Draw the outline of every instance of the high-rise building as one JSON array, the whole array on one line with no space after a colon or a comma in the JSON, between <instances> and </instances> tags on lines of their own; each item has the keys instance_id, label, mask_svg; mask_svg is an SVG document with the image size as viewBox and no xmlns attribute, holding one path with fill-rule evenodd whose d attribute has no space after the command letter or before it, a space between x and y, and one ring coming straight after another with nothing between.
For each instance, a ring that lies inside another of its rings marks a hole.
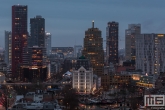
<instances>
[{"instance_id":1,"label":"high-rise building","mask_svg":"<svg viewBox=\"0 0 165 110\"><path fill-rule=\"evenodd\" d=\"M45 42L46 54L49 56L51 53L51 48L52 50L51 45L51 34L47 32L45 32Z\"/></svg>"},{"instance_id":2,"label":"high-rise building","mask_svg":"<svg viewBox=\"0 0 165 110\"><path fill-rule=\"evenodd\" d=\"M72 81L72 87L76 89L77 89L78 93L81 94L88 94L92 93L93 85L93 73L89 60L82 56L78 59L77 58L77 62L76 64L74 69L73 67L72 74L73 72Z\"/></svg>"},{"instance_id":3,"label":"high-rise building","mask_svg":"<svg viewBox=\"0 0 165 110\"><path fill-rule=\"evenodd\" d=\"M6 64L11 66L11 52L12 48L11 50L12 46L12 40L11 31L5 31L5 62Z\"/></svg>"},{"instance_id":4,"label":"high-rise building","mask_svg":"<svg viewBox=\"0 0 165 110\"><path fill-rule=\"evenodd\" d=\"M149 75L160 74L160 72L165 72L165 41L165 34L141 34L136 36L136 69L140 69L144 72Z\"/></svg>"},{"instance_id":5,"label":"high-rise building","mask_svg":"<svg viewBox=\"0 0 165 110\"><path fill-rule=\"evenodd\" d=\"M136 56L135 41L135 36L141 33L141 25L139 24L129 24L128 27L128 29L126 29L125 34L125 59L128 60L135 60L136 58L135 54Z\"/></svg>"},{"instance_id":6,"label":"high-rise building","mask_svg":"<svg viewBox=\"0 0 165 110\"><path fill-rule=\"evenodd\" d=\"M31 18L30 21L30 32L31 36L30 34L30 40L28 41L30 41L28 45L31 47L35 46L44 47L45 43L44 44L45 40L45 20L46 19L42 18L43 17L38 15L34 18Z\"/></svg>"},{"instance_id":7,"label":"high-rise building","mask_svg":"<svg viewBox=\"0 0 165 110\"><path fill-rule=\"evenodd\" d=\"M115 65L119 63L118 56L118 36L119 38L118 34L119 26L118 22L112 21L113 22L109 22L107 23L106 32L106 47L107 61L107 65L111 64L110 63L110 62L114 64Z\"/></svg>"},{"instance_id":8,"label":"high-rise building","mask_svg":"<svg viewBox=\"0 0 165 110\"><path fill-rule=\"evenodd\" d=\"M78 59L74 57L72 58L65 58L63 62L63 73L67 72L68 71L72 71L72 69L75 65L77 60Z\"/></svg>"},{"instance_id":9,"label":"high-rise building","mask_svg":"<svg viewBox=\"0 0 165 110\"><path fill-rule=\"evenodd\" d=\"M45 81L47 77L47 73L46 60L45 62L46 58L46 51L44 47L32 46L34 47L28 47L28 52L24 58L22 69L22 80L31 82L32 81L36 80L41 81Z\"/></svg>"},{"instance_id":10,"label":"high-rise building","mask_svg":"<svg viewBox=\"0 0 165 110\"><path fill-rule=\"evenodd\" d=\"M28 36L27 29L27 8L28 10L27 6L21 5L13 5L12 8L12 70L13 78L18 78L17 70L19 69L21 64L22 64L23 58L23 54L25 47L26 49L27 43L27 34Z\"/></svg>"},{"instance_id":11,"label":"high-rise building","mask_svg":"<svg viewBox=\"0 0 165 110\"><path fill-rule=\"evenodd\" d=\"M82 45L75 45L74 48L74 56L75 58L79 58L81 56L82 50Z\"/></svg>"},{"instance_id":12,"label":"high-rise building","mask_svg":"<svg viewBox=\"0 0 165 110\"><path fill-rule=\"evenodd\" d=\"M84 56L88 59L90 60L93 70L93 74L95 74L99 76L101 76L103 73L104 61L104 57L103 42L103 38L101 36L101 31L97 28L94 27L94 20L92 23L92 28L90 28L86 31L85 32L84 44L84 48L82 54Z\"/></svg>"}]
</instances>

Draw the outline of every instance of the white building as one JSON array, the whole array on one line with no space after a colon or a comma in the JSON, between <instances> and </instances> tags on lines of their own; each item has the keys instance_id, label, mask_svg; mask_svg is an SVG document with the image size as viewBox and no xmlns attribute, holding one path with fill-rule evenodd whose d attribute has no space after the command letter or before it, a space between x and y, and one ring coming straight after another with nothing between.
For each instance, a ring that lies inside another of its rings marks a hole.
<instances>
[{"instance_id":1,"label":"white building","mask_svg":"<svg viewBox=\"0 0 165 110\"><path fill-rule=\"evenodd\" d=\"M165 34L141 34L136 36L136 69L140 69L144 72L149 75L155 75L160 73L161 72L165 72L165 41Z\"/></svg>"},{"instance_id":2,"label":"white building","mask_svg":"<svg viewBox=\"0 0 165 110\"><path fill-rule=\"evenodd\" d=\"M74 48L74 57L78 58L79 57L81 56L82 50L82 45L75 45Z\"/></svg>"},{"instance_id":3,"label":"white building","mask_svg":"<svg viewBox=\"0 0 165 110\"><path fill-rule=\"evenodd\" d=\"M85 59L84 57L80 57L77 61L75 68L73 68L72 73L73 77L72 75L72 87L76 89L77 89L78 93L81 94L88 94L92 93L93 85L93 71L91 67L90 69L90 65L89 60Z\"/></svg>"},{"instance_id":4,"label":"white building","mask_svg":"<svg viewBox=\"0 0 165 110\"><path fill-rule=\"evenodd\" d=\"M49 55L51 54L51 34L47 32L45 32L45 42L46 54Z\"/></svg>"}]
</instances>

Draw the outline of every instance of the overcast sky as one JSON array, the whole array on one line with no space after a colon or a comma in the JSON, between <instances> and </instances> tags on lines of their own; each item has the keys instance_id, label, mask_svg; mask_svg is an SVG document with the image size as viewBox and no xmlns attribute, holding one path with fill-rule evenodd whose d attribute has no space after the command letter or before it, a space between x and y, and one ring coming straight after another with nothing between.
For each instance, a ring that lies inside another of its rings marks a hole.
<instances>
[{"instance_id":1,"label":"overcast sky","mask_svg":"<svg viewBox=\"0 0 165 110\"><path fill-rule=\"evenodd\" d=\"M112 21L119 22L119 36L121 40L119 44L120 49L125 47L125 30L128 26L128 24L135 24L140 23L142 27L142 33L165 33L165 0L0 0L0 46L4 48L4 30L11 31L11 6L17 4L24 5L28 5L28 23L29 24L31 18L35 17L37 15L41 15L45 20L45 30L52 34L52 46L73 46L78 44L83 45L83 40L85 31L92 26L92 20L96 21L95 22L95 27L98 27L102 32L102 36L105 41L106 36L106 30L107 22ZM28 25L28 31L30 26ZM105 42L104 43L104 49L105 47Z\"/></svg>"}]
</instances>

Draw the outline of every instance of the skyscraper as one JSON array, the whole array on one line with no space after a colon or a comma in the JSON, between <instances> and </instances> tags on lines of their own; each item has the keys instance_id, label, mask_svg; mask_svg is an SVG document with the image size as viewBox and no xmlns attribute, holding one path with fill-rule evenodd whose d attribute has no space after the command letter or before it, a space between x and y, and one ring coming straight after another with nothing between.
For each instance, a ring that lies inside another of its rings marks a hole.
<instances>
[{"instance_id":1,"label":"skyscraper","mask_svg":"<svg viewBox=\"0 0 165 110\"><path fill-rule=\"evenodd\" d=\"M85 32L84 44L84 48L82 54L84 56L88 59L89 59L92 65L94 75L95 74L101 76L103 74L104 58L103 42L103 38L101 36L101 32L98 28L94 28L94 20L92 23L92 28L90 28L86 31Z\"/></svg>"},{"instance_id":2,"label":"skyscraper","mask_svg":"<svg viewBox=\"0 0 165 110\"><path fill-rule=\"evenodd\" d=\"M111 64L110 63L110 62L114 64L115 66L118 62L118 26L119 28L118 22L112 21L113 22L108 22L107 24L108 26L106 28L106 47L107 61L107 65Z\"/></svg>"},{"instance_id":3,"label":"skyscraper","mask_svg":"<svg viewBox=\"0 0 165 110\"><path fill-rule=\"evenodd\" d=\"M23 60L23 54L25 47L26 49L27 43L27 6L21 5L16 5L12 6L12 73L14 78L18 78L18 76L17 72Z\"/></svg>"},{"instance_id":4,"label":"skyscraper","mask_svg":"<svg viewBox=\"0 0 165 110\"><path fill-rule=\"evenodd\" d=\"M45 32L45 42L46 54L49 56L51 53L51 33Z\"/></svg>"},{"instance_id":5,"label":"skyscraper","mask_svg":"<svg viewBox=\"0 0 165 110\"><path fill-rule=\"evenodd\" d=\"M74 45L74 56L75 58L79 58L81 56L82 50L82 45Z\"/></svg>"},{"instance_id":6,"label":"skyscraper","mask_svg":"<svg viewBox=\"0 0 165 110\"><path fill-rule=\"evenodd\" d=\"M149 75L160 74L160 72L165 72L165 41L165 34L139 34L141 35L137 35L136 40L136 69L140 69L144 72Z\"/></svg>"},{"instance_id":7,"label":"skyscraper","mask_svg":"<svg viewBox=\"0 0 165 110\"><path fill-rule=\"evenodd\" d=\"M129 24L128 27L128 29L126 29L125 34L125 56L126 60L135 60L136 56L135 57L136 52L135 45L135 36L141 33L141 25L139 24Z\"/></svg>"},{"instance_id":8,"label":"skyscraper","mask_svg":"<svg viewBox=\"0 0 165 110\"><path fill-rule=\"evenodd\" d=\"M34 17L36 18L31 18L30 21L30 35L31 33L29 43L28 45L31 47L35 46L44 47L45 47L45 42L44 44L45 40L45 19L38 15L39 16Z\"/></svg>"}]
</instances>

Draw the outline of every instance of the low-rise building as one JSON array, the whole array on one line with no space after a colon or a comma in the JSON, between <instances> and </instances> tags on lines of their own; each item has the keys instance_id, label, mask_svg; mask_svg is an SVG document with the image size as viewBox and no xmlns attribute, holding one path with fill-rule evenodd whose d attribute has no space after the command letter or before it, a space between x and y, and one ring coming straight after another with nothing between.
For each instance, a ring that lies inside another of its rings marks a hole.
<instances>
[{"instance_id":1,"label":"low-rise building","mask_svg":"<svg viewBox=\"0 0 165 110\"><path fill-rule=\"evenodd\" d=\"M130 84L136 86L148 88L152 88L155 87L155 79L153 78L156 78L152 76L154 75L148 75L143 72L141 71L143 70L129 70L125 71L120 72L126 74L127 74L131 76L131 80Z\"/></svg>"},{"instance_id":2,"label":"low-rise building","mask_svg":"<svg viewBox=\"0 0 165 110\"><path fill-rule=\"evenodd\" d=\"M72 47L52 47L52 54L58 53L62 53L64 56L64 58L71 57L72 56L73 57L74 48Z\"/></svg>"},{"instance_id":3,"label":"low-rise building","mask_svg":"<svg viewBox=\"0 0 165 110\"><path fill-rule=\"evenodd\" d=\"M115 67L111 64L108 65L110 66L105 66L104 69L104 73L101 77L101 82L103 89L107 90L111 88L112 86L115 87L119 87L120 85L127 84L131 83L131 75L127 73L126 73L122 71L130 70L134 70L134 67L132 66L117 66Z\"/></svg>"},{"instance_id":4,"label":"low-rise building","mask_svg":"<svg viewBox=\"0 0 165 110\"><path fill-rule=\"evenodd\" d=\"M57 110L62 110L60 106L59 105L57 100L53 100L55 99L53 98L51 93L50 95L49 93L38 90L37 92L31 92L27 93L24 97L22 96L17 100L16 101L14 105L11 109L12 110L54 110L59 109Z\"/></svg>"},{"instance_id":5,"label":"low-rise building","mask_svg":"<svg viewBox=\"0 0 165 110\"><path fill-rule=\"evenodd\" d=\"M125 74L129 74L131 77L131 85L136 85L136 83L140 81L141 74L142 75L145 73L140 70L127 70L125 71L121 71L121 73Z\"/></svg>"},{"instance_id":6,"label":"low-rise building","mask_svg":"<svg viewBox=\"0 0 165 110\"><path fill-rule=\"evenodd\" d=\"M70 79L72 77L72 73L68 71L64 74L63 73L63 78L66 79Z\"/></svg>"},{"instance_id":7,"label":"low-rise building","mask_svg":"<svg viewBox=\"0 0 165 110\"><path fill-rule=\"evenodd\" d=\"M148 88L154 88L155 86L154 76L153 75L147 76L149 75L141 75L140 78L139 82L137 82L137 86Z\"/></svg>"},{"instance_id":8,"label":"low-rise building","mask_svg":"<svg viewBox=\"0 0 165 110\"><path fill-rule=\"evenodd\" d=\"M117 73L119 74L112 73L114 74L107 74L109 75L103 74L105 75L101 76L106 78L102 79L102 84L104 89L107 90L111 88L112 87L119 87L123 85L124 83L125 85L130 84L131 80L131 75L122 73Z\"/></svg>"}]
</instances>

